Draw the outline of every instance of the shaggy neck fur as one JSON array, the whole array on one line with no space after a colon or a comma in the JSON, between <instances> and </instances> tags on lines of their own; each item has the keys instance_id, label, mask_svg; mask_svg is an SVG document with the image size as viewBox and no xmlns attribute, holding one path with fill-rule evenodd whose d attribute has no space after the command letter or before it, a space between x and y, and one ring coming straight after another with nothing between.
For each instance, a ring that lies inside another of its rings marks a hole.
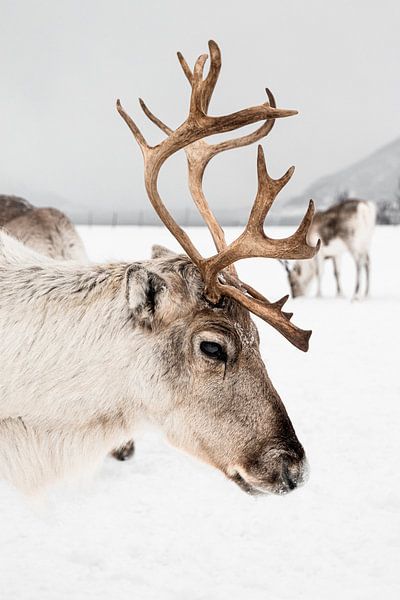
<instances>
[{"instance_id":1,"label":"shaggy neck fur","mask_svg":"<svg viewBox=\"0 0 400 600\"><path fill-rule=\"evenodd\" d=\"M0 370L0 475L25 491L30 492L74 471L82 465L93 467L108 451L129 439L136 421L141 414L143 398L149 404L161 386L154 386L154 379L159 376L153 337L137 329L127 306L124 284L128 264L78 267L72 264L53 261L37 254L3 233L0 237L0 324L2 348Z\"/></svg>"}]
</instances>

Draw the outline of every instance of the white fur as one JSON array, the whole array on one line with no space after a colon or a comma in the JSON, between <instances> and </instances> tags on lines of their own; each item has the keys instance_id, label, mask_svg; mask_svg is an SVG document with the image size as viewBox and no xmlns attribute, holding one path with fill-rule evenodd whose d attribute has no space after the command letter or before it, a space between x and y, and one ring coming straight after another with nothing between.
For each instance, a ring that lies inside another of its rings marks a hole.
<instances>
[{"instance_id":1,"label":"white fur","mask_svg":"<svg viewBox=\"0 0 400 600\"><path fill-rule=\"evenodd\" d=\"M31 492L75 470L93 467L113 448L129 439L144 406L160 393L160 385L154 385L158 370L150 338L126 325L128 314L124 285L124 265L111 265L107 267L82 266L62 261L55 261L36 253L4 233L0 233L0 321L1 343L0 384L0 476L27 492ZM79 284L94 279L102 292L94 295L79 291Z\"/></svg>"}]
</instances>

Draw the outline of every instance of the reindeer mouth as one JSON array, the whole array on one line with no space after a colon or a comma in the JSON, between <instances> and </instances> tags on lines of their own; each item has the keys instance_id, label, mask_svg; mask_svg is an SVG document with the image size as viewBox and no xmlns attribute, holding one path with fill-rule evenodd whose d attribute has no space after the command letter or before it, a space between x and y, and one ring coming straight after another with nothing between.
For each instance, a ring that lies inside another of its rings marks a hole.
<instances>
[{"instance_id":1,"label":"reindeer mouth","mask_svg":"<svg viewBox=\"0 0 400 600\"><path fill-rule=\"evenodd\" d=\"M264 480L256 480L256 479L236 471L227 477L239 486L246 494L253 496L267 495L271 494L278 495L286 495L305 482L308 473L307 464L303 463L302 468L298 470L296 475L287 467L280 469L279 476L269 477Z\"/></svg>"},{"instance_id":2,"label":"reindeer mouth","mask_svg":"<svg viewBox=\"0 0 400 600\"><path fill-rule=\"evenodd\" d=\"M228 478L235 483L245 492L250 495L255 496L266 494L269 492L263 490L252 484L248 483L238 472Z\"/></svg>"}]
</instances>

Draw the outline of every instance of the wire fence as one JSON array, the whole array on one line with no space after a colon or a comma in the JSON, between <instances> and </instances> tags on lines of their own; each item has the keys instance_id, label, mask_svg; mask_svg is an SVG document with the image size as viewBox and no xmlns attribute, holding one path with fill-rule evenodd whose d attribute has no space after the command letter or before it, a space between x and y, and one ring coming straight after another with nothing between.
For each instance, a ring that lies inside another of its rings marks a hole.
<instances>
[{"instance_id":1,"label":"wire fence","mask_svg":"<svg viewBox=\"0 0 400 600\"><path fill-rule=\"evenodd\" d=\"M105 225L114 227L124 225L147 226L159 226L163 224L154 212L144 210L134 211L121 211L115 210L105 211L97 211L89 210L87 211L68 211L68 215L75 224L90 226L99 225ZM179 211L174 211L173 216L177 223L183 227L194 226L204 226L204 222L202 218L196 210L189 208ZM216 211L215 215L222 226L243 226L247 221L248 215L238 211ZM296 223L296 217L288 218L281 218L271 215L268 220L270 225L283 225Z\"/></svg>"}]
</instances>

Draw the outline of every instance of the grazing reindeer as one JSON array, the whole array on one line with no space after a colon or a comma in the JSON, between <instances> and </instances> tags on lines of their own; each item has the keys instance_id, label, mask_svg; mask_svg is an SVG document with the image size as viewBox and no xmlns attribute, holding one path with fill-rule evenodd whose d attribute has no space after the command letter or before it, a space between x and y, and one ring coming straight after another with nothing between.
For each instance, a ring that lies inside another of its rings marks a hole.
<instances>
[{"instance_id":1,"label":"grazing reindeer","mask_svg":"<svg viewBox=\"0 0 400 600\"><path fill-rule=\"evenodd\" d=\"M207 78L202 78L206 55L199 57L192 72L180 54L180 60L191 87L189 117L173 132L143 106L150 119L167 133L167 139L152 148L118 101L118 110L129 126L144 156L145 184L148 196L159 217L180 243L187 255L177 255L156 247L152 259L128 263L77 266L70 262L57 262L35 253L5 234L0 235L0 327L2 334L0 370L0 474L25 491L37 490L74 471L93 467L113 448L127 440L141 419L158 425L174 445L215 466L248 493L286 493L303 482L306 466L305 454L284 407L267 374L259 349L259 335L249 313L254 313L273 326L296 346L306 352L311 332L301 330L289 321L292 315L281 310L288 297L272 303L238 278L233 263L251 256L298 259L313 257L318 248L307 244L307 234L314 212L312 201L298 230L287 239L275 240L264 235L263 222L277 195L292 175L293 168L277 181L268 176L261 146L258 153L258 191L246 229L228 246L202 192L202 175L208 160L222 150L242 146L262 138L271 128L273 120L296 112L277 108L273 100L226 116L208 116L208 107L221 67L220 51L215 42L210 42L211 65ZM169 157L184 147L188 156L191 193L216 241L217 254L204 259L164 206L156 187L160 168ZM260 121L266 122L249 136L209 146L203 138Z\"/></svg>"},{"instance_id":2,"label":"grazing reindeer","mask_svg":"<svg viewBox=\"0 0 400 600\"><path fill-rule=\"evenodd\" d=\"M86 263L88 259L82 241L73 224L63 212L53 208L37 208L24 199L16 196L0 195L0 227L34 250L53 259L70 260ZM118 460L125 461L134 454L134 443L132 440L112 451L112 455Z\"/></svg>"},{"instance_id":3,"label":"grazing reindeer","mask_svg":"<svg viewBox=\"0 0 400 600\"><path fill-rule=\"evenodd\" d=\"M342 297L342 292L340 280L340 259L342 254L347 251L353 256L356 266L356 284L353 299L360 299L360 284L361 272L364 267L366 276L365 297L369 295L370 279L370 260L369 251L376 218L376 207L372 202L352 199L348 199L337 204L324 211L319 211L315 213L309 232L309 242L313 243L318 239L322 240L319 253L312 259L301 262L296 262L291 268L287 260L281 261L286 270L293 298L304 295L312 281L317 277L317 296L321 296L321 285L325 259L332 259L336 283L337 295Z\"/></svg>"},{"instance_id":4,"label":"grazing reindeer","mask_svg":"<svg viewBox=\"0 0 400 600\"><path fill-rule=\"evenodd\" d=\"M74 226L65 214L55 208L41 208L35 207L22 198L14 196L0 195L0 226L23 243L40 253L55 259L80 261L87 262L87 257L82 242Z\"/></svg>"}]
</instances>

